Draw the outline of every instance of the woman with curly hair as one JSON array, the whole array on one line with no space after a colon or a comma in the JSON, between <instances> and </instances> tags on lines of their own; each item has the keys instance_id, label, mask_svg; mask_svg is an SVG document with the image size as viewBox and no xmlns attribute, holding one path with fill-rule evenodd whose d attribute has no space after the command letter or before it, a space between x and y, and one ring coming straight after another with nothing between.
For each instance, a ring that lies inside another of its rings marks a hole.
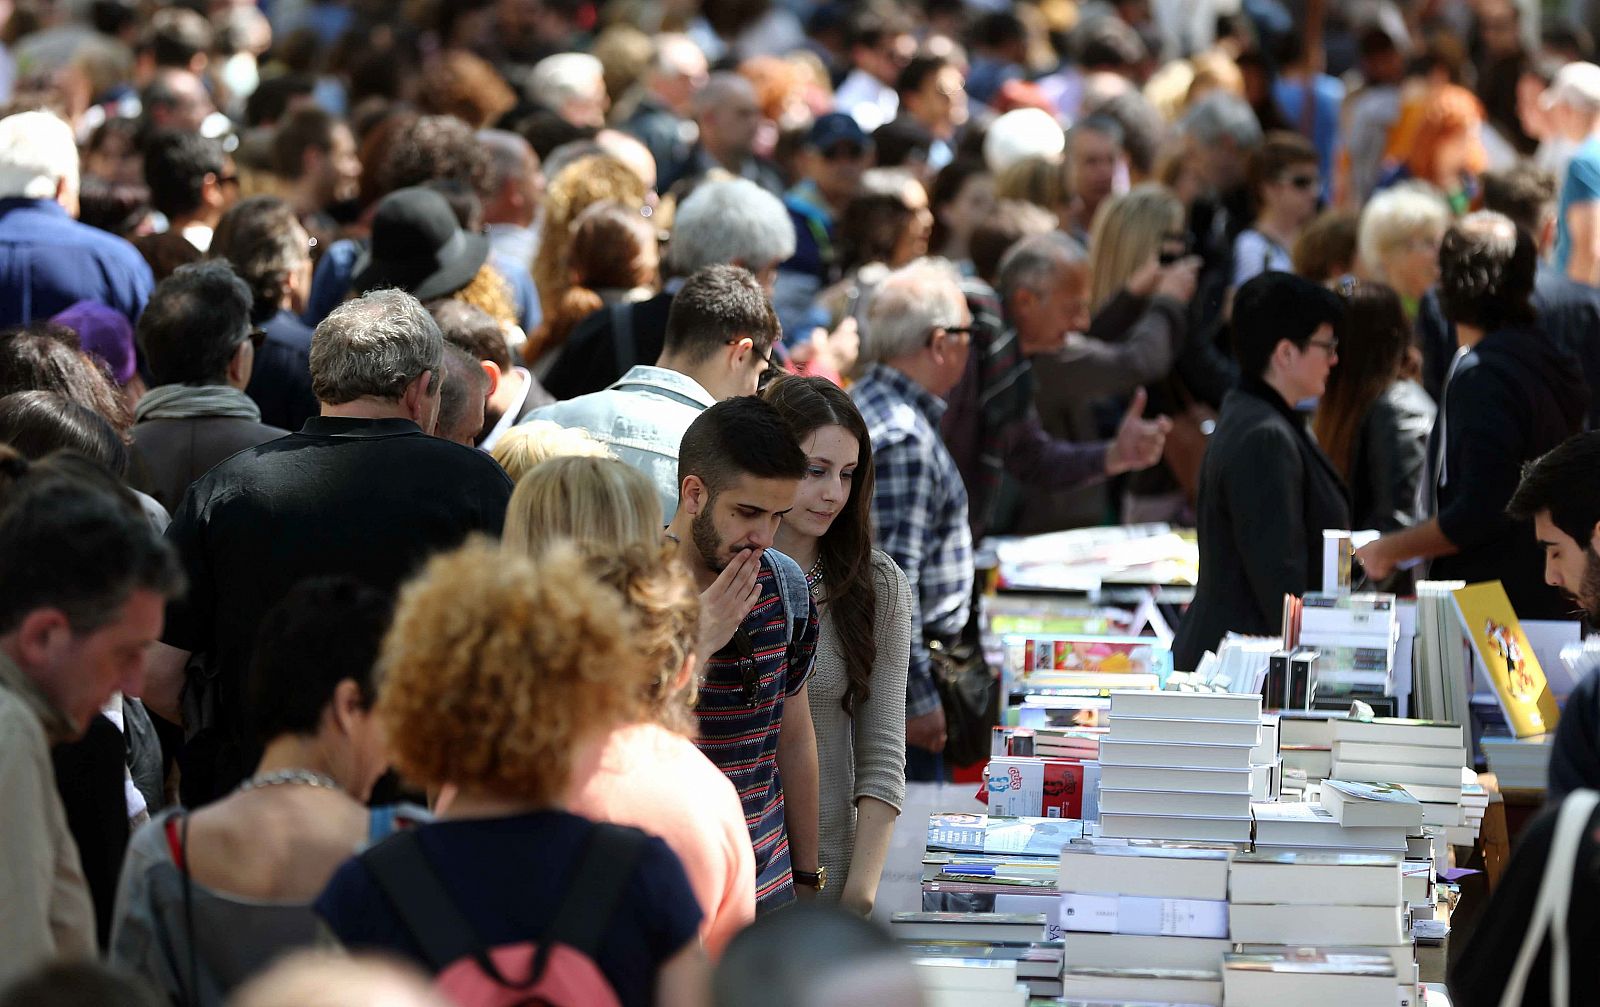
<instances>
[{"instance_id":1,"label":"woman with curly hair","mask_svg":"<svg viewBox=\"0 0 1600 1007\"><path fill-rule=\"evenodd\" d=\"M573 233L580 215L591 206L604 201L639 208L646 206L647 188L638 175L620 160L607 155L597 154L582 158L563 169L550 182L546 193L539 249L533 267L533 276L541 305L556 305L572 282L569 252ZM540 372L547 371L554 358L541 359L560 350L561 343L550 337L547 326L541 326L530 338L524 349L525 360L531 366L538 362Z\"/></svg>"},{"instance_id":2,"label":"woman with curly hair","mask_svg":"<svg viewBox=\"0 0 1600 1007\"><path fill-rule=\"evenodd\" d=\"M377 711L387 726L396 769L419 786L455 785L458 793L438 821L374 850L388 858L397 850L420 859L406 885L435 885L480 950L541 942L570 918L562 909L603 885L603 871L622 872L621 887L591 958L623 1006L703 1004L707 965L697 937L702 914L679 861L665 842L631 829L601 825L570 811L573 775L587 751L621 726L650 719L650 697L638 685L654 672L636 644L642 623L623 596L596 573L594 562L569 546L550 549L534 560L480 539L434 560L403 590L382 652ZM378 872L385 861L370 854L345 862L316 903L317 911L345 946L394 952L442 975L445 992L458 972L431 958L391 901ZM508 983L532 984L532 966L502 952L494 957Z\"/></svg>"},{"instance_id":3,"label":"woman with curly hair","mask_svg":"<svg viewBox=\"0 0 1600 1007\"><path fill-rule=\"evenodd\" d=\"M662 837L679 857L703 911L700 935L713 956L755 916L755 865L742 808L733 783L692 743L700 602L688 573L662 549L662 511L653 483L634 468L610 458L564 457L541 463L520 480L508 508L503 547L511 552L537 556L558 541L572 540L589 560L591 572L623 596L639 623L630 643L646 663L640 683L651 717L616 727L599 743L580 750L574 766L569 808L592 818L645 828Z\"/></svg>"},{"instance_id":4,"label":"woman with curly hair","mask_svg":"<svg viewBox=\"0 0 1600 1007\"><path fill-rule=\"evenodd\" d=\"M905 685L910 652L911 598L907 578L890 557L872 547L871 503L875 486L871 444L865 422L846 392L822 377L779 376L762 395L777 408L807 456L807 469L794 505L777 532L776 546L804 568L822 623L809 699L816 730L820 777L819 857L830 881L817 896L867 916L872 910L894 827L905 793Z\"/></svg>"}]
</instances>

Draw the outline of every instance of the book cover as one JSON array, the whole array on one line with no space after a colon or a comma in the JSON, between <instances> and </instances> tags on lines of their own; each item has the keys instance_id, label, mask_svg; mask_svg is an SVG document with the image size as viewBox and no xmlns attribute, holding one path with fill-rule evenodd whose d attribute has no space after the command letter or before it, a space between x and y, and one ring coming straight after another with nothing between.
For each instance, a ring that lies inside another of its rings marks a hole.
<instances>
[{"instance_id":1,"label":"book cover","mask_svg":"<svg viewBox=\"0 0 1600 1007\"><path fill-rule=\"evenodd\" d=\"M991 814L998 815L1078 819L1082 817L1084 768L1081 762L1052 758L1001 757L991 760L985 776L985 784L977 797L987 803Z\"/></svg>"},{"instance_id":2,"label":"book cover","mask_svg":"<svg viewBox=\"0 0 1600 1007\"><path fill-rule=\"evenodd\" d=\"M1057 857L1065 844L1083 836L1083 823L1076 819L1056 819L1037 817L1011 817L956 813L943 813L928 816L927 852L982 854L1012 854L1033 857Z\"/></svg>"},{"instance_id":3,"label":"book cover","mask_svg":"<svg viewBox=\"0 0 1600 1007\"><path fill-rule=\"evenodd\" d=\"M1421 826L1423 812L1418 800L1400 785L1383 782L1362 782L1327 779L1321 785L1321 806L1332 813L1342 826L1404 826L1409 829Z\"/></svg>"},{"instance_id":4,"label":"book cover","mask_svg":"<svg viewBox=\"0 0 1600 1007\"><path fill-rule=\"evenodd\" d=\"M1527 737L1554 731L1559 715L1557 704L1537 658L1500 583L1495 581L1470 585L1452 593L1466 632L1492 684L1509 726L1517 737Z\"/></svg>"}]
</instances>

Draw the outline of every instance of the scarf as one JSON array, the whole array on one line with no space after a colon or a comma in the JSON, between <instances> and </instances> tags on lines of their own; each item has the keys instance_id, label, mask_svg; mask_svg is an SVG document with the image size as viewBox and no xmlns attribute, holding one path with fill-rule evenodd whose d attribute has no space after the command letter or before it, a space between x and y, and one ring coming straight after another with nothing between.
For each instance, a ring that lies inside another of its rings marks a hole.
<instances>
[{"instance_id":1,"label":"scarf","mask_svg":"<svg viewBox=\"0 0 1600 1007\"><path fill-rule=\"evenodd\" d=\"M260 407L242 391L228 385L202 385L168 384L151 389L138 401L134 413L135 422L157 419L185 419L209 417L241 418L260 423Z\"/></svg>"}]
</instances>

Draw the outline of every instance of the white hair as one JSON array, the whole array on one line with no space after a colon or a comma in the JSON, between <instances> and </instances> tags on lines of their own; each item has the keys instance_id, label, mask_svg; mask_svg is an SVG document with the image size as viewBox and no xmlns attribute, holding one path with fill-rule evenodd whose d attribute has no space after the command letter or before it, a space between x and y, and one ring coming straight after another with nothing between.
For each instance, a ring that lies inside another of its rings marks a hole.
<instances>
[{"instance_id":1,"label":"white hair","mask_svg":"<svg viewBox=\"0 0 1600 1007\"><path fill-rule=\"evenodd\" d=\"M656 36L652 68L653 72L663 77L669 77L682 72L685 63L693 63L703 68L707 62L700 48L688 35L677 33L666 33Z\"/></svg>"},{"instance_id":2,"label":"white hair","mask_svg":"<svg viewBox=\"0 0 1600 1007\"><path fill-rule=\"evenodd\" d=\"M1028 157L1037 156L1058 161L1065 149L1065 133L1055 118L1043 110L1034 108L1021 108L1002 114L990 126L985 136L983 148L984 159L992 173L998 175L1012 165Z\"/></svg>"},{"instance_id":3,"label":"white hair","mask_svg":"<svg viewBox=\"0 0 1600 1007\"><path fill-rule=\"evenodd\" d=\"M1087 264L1088 254L1083 245L1059 229L1025 238L1010 247L1001 258L997 268L996 291L1000 295L1002 304L1008 307L1013 296L1018 290L1025 288L1043 294L1045 285L1065 264Z\"/></svg>"},{"instance_id":4,"label":"white hair","mask_svg":"<svg viewBox=\"0 0 1600 1007\"><path fill-rule=\"evenodd\" d=\"M739 264L755 273L793 256L796 240L792 221L781 200L747 179L704 182L678 208L667 253L667 264L677 275L688 276L706 266L716 264Z\"/></svg>"},{"instance_id":5,"label":"white hair","mask_svg":"<svg viewBox=\"0 0 1600 1007\"><path fill-rule=\"evenodd\" d=\"M50 112L22 112L0 120L0 198L55 199L59 182L66 179L69 189L76 191L78 186L79 164L78 153L71 126Z\"/></svg>"},{"instance_id":6,"label":"white hair","mask_svg":"<svg viewBox=\"0 0 1600 1007\"><path fill-rule=\"evenodd\" d=\"M567 52L546 57L534 66L528 84L529 98L553 110L558 110L570 100L591 98L598 84L603 81L603 69L599 59L587 53Z\"/></svg>"},{"instance_id":7,"label":"white hair","mask_svg":"<svg viewBox=\"0 0 1600 1007\"><path fill-rule=\"evenodd\" d=\"M1398 185L1375 194L1362 212L1359 223L1357 245L1358 260L1370 275L1381 276L1382 259L1414 237L1442 235L1449 226L1452 218L1448 205L1432 188L1423 183Z\"/></svg>"},{"instance_id":8,"label":"white hair","mask_svg":"<svg viewBox=\"0 0 1600 1007\"><path fill-rule=\"evenodd\" d=\"M1214 91L1204 96L1185 113L1179 124L1179 132L1209 147L1229 139L1240 151L1256 149L1263 141L1263 133L1259 121L1250 105L1240 97L1224 91Z\"/></svg>"},{"instance_id":9,"label":"white hair","mask_svg":"<svg viewBox=\"0 0 1600 1007\"><path fill-rule=\"evenodd\" d=\"M966 300L959 287L959 274L946 259L924 257L888 274L875 289L868 304L865 326L861 333L860 357L863 362L881 362L914 353L927 344L930 333L941 326L961 325Z\"/></svg>"}]
</instances>

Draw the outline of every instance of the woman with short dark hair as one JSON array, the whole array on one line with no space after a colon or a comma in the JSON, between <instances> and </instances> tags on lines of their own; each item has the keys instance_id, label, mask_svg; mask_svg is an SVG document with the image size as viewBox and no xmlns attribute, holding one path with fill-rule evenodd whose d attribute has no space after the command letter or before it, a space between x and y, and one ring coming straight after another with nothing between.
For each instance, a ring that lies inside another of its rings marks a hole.
<instances>
[{"instance_id":1,"label":"woman with short dark hair","mask_svg":"<svg viewBox=\"0 0 1600 1007\"><path fill-rule=\"evenodd\" d=\"M1173 649L1176 668L1193 671L1204 653L1215 649L1227 632L1273 636L1281 622L1283 597L1318 588L1322 574L1322 530L1349 528L1348 493L1338 471L1311 436L1296 406L1324 395L1329 373L1338 360L1334 330L1345 310L1335 293L1289 273L1267 272L1247 282L1236 294L1232 318L1234 353L1242 371L1239 385L1226 396L1201 469L1198 512L1199 576L1195 597L1179 628Z\"/></svg>"},{"instance_id":2,"label":"woman with short dark hair","mask_svg":"<svg viewBox=\"0 0 1600 1007\"><path fill-rule=\"evenodd\" d=\"M109 949L109 961L152 982L172 1001L194 1006L221 1004L231 990L287 950L322 942L311 903L351 853L391 832L398 823L421 812L363 806L374 783L388 766L383 732L372 709L377 694L373 670L391 611L386 597L352 580L327 578L302 583L264 618L247 688L256 737L263 750L255 772L231 794L197 812L174 809L151 819L132 838L123 870Z\"/></svg>"}]
</instances>

